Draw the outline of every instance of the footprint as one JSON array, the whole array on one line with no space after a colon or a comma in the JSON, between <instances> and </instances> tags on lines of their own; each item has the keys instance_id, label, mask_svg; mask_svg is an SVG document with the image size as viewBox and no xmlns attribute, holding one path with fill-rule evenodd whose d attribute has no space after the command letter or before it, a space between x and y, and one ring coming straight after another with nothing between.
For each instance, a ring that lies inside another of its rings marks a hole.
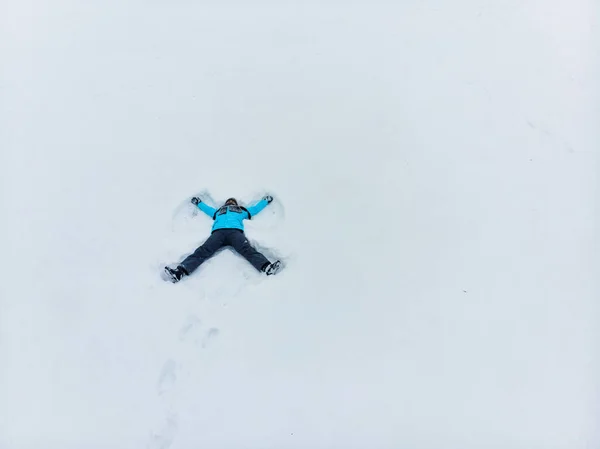
<instances>
[{"instance_id":1,"label":"footprint","mask_svg":"<svg viewBox=\"0 0 600 449\"><path fill-rule=\"evenodd\" d=\"M180 341L183 341L189 339L201 325L201 320L194 315L189 315L179 333L179 337Z\"/></svg>"},{"instance_id":2,"label":"footprint","mask_svg":"<svg viewBox=\"0 0 600 449\"><path fill-rule=\"evenodd\" d=\"M218 328L210 328L204 336L201 343L201 346L203 349L206 348L208 344L218 336L220 332Z\"/></svg>"},{"instance_id":3,"label":"footprint","mask_svg":"<svg viewBox=\"0 0 600 449\"><path fill-rule=\"evenodd\" d=\"M166 417L166 421L159 431L151 434L147 449L168 449L174 440L177 432L178 422L177 415L173 409L173 388L177 379L177 364L174 359L169 359L164 364L161 370L157 384L158 395L162 398L163 405L165 409Z\"/></svg>"},{"instance_id":4,"label":"footprint","mask_svg":"<svg viewBox=\"0 0 600 449\"><path fill-rule=\"evenodd\" d=\"M158 433L151 434L150 440L147 446L147 449L168 449L174 441L177 432L178 422L177 415L173 414L168 415L165 424Z\"/></svg>"},{"instance_id":5,"label":"footprint","mask_svg":"<svg viewBox=\"0 0 600 449\"><path fill-rule=\"evenodd\" d=\"M169 358L164 364L160 374L157 386L158 395L162 395L173 387L176 381L177 377L177 365L175 361Z\"/></svg>"}]
</instances>

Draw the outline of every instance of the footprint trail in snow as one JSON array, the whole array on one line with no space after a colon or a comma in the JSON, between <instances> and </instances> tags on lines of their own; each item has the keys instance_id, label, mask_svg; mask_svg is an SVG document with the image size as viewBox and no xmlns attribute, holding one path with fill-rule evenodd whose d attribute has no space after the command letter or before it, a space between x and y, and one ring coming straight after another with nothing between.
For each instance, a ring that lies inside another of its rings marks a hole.
<instances>
[{"instance_id":1,"label":"footprint trail in snow","mask_svg":"<svg viewBox=\"0 0 600 449\"><path fill-rule=\"evenodd\" d=\"M151 433L150 439L147 449L168 449L175 439L178 427L178 416L176 403L178 380L186 372L183 368L187 363L192 364L198 354L197 349L206 349L219 334L219 329L214 327L207 329L203 328L201 320L196 315L190 315L185 321L179 332L179 339L180 345L176 351L180 354L179 359L171 358L164 363L157 380L157 394L161 401L165 416L163 425L158 430ZM186 351L181 345L192 344L194 350ZM192 354L193 360L185 361L185 354Z\"/></svg>"}]
</instances>

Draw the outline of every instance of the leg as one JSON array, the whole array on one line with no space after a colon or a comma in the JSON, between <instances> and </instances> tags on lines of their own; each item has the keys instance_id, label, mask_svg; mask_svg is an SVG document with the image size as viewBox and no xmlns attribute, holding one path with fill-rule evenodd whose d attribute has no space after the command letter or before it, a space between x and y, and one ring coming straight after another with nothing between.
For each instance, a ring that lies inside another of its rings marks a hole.
<instances>
[{"instance_id":1,"label":"leg","mask_svg":"<svg viewBox=\"0 0 600 449\"><path fill-rule=\"evenodd\" d=\"M242 256L246 259L259 271L263 271L270 263L268 259L254 248L248 241L244 233L239 231L231 231L228 236L228 243Z\"/></svg>"},{"instance_id":2,"label":"leg","mask_svg":"<svg viewBox=\"0 0 600 449\"><path fill-rule=\"evenodd\" d=\"M190 274L198 268L201 264L214 255L215 252L223 246L226 234L222 231L214 231L211 235L205 242L190 255L183 260L180 265L186 270L186 274Z\"/></svg>"}]
</instances>

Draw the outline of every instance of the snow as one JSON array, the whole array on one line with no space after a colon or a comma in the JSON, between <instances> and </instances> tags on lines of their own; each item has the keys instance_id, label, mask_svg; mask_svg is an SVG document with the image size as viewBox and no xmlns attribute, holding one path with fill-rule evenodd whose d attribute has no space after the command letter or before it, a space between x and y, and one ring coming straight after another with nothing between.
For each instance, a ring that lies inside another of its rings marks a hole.
<instances>
[{"instance_id":1,"label":"snow","mask_svg":"<svg viewBox=\"0 0 600 449\"><path fill-rule=\"evenodd\" d=\"M143 448L153 449L222 448L600 448L598 386L597 156L599 115L597 14L590 2L548 0L359 2L217 2L110 0L99 2L6 0L0 15L0 128L2 281L0 285L0 449ZM182 283L171 285L160 280L160 268L194 250L210 232L210 218L191 214L185 201L200 192L216 204L233 195L247 204L270 192L276 201L247 225L247 237L272 257L282 257L287 267L275 277L264 278L231 251L223 251Z\"/></svg>"}]
</instances>

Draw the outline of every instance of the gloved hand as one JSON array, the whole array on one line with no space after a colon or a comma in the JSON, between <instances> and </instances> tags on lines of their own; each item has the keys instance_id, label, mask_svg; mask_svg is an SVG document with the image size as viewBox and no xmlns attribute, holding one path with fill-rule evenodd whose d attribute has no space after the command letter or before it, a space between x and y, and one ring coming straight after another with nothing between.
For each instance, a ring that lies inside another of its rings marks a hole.
<instances>
[{"instance_id":1,"label":"gloved hand","mask_svg":"<svg viewBox=\"0 0 600 449\"><path fill-rule=\"evenodd\" d=\"M197 197L193 197L191 200L192 204L196 205L196 206L201 202L203 202Z\"/></svg>"},{"instance_id":2,"label":"gloved hand","mask_svg":"<svg viewBox=\"0 0 600 449\"><path fill-rule=\"evenodd\" d=\"M263 200L265 200L269 203L271 203L273 201L273 197L271 195L267 195L263 197Z\"/></svg>"}]
</instances>

